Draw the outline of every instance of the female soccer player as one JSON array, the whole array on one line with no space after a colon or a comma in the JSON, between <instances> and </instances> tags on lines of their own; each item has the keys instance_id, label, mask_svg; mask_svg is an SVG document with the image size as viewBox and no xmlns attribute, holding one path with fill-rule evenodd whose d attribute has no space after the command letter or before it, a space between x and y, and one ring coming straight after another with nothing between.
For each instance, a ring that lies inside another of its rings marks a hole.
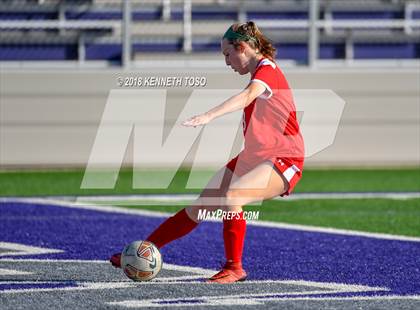
<instances>
[{"instance_id":1,"label":"female soccer player","mask_svg":"<svg viewBox=\"0 0 420 310\"><path fill-rule=\"evenodd\" d=\"M242 266L242 255L246 226L242 208L247 204L258 202L278 196L288 195L301 177L303 166L303 140L299 130L294 103L289 86L284 76L274 61L275 49L267 38L263 35L254 22L250 21L246 23L232 25L223 36L221 47L227 65L241 75L249 73L251 77L248 85L243 91L203 114L193 117L182 124L186 126L201 126L225 114L243 109L244 149L214 176L193 205L183 209L160 225L147 239L159 248L191 232L199 223L198 214L200 210L213 211L220 208L232 214L223 219L223 233L226 261L222 270L209 279L208 282L219 283L231 283L245 280L247 275ZM120 254L116 254L109 259L114 266L120 267Z\"/></svg>"}]
</instances>

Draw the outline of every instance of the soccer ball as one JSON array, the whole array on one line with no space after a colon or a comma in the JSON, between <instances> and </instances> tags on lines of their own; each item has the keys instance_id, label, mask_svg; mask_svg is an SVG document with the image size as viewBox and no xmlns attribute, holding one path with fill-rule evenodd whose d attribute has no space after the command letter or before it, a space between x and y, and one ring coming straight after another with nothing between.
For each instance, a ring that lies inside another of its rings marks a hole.
<instances>
[{"instance_id":1,"label":"soccer ball","mask_svg":"<svg viewBox=\"0 0 420 310\"><path fill-rule=\"evenodd\" d=\"M161 255L157 247L152 243L148 241L141 241L135 241L125 247L122 253L121 258L121 266L126 276L135 281L148 281L152 279L157 276L160 271L162 267L162 260Z\"/></svg>"}]
</instances>

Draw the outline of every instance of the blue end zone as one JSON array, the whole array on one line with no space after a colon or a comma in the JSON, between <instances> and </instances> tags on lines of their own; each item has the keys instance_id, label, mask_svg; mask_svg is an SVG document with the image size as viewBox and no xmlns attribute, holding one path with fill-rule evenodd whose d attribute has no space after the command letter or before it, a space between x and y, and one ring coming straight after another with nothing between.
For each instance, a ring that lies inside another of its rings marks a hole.
<instances>
[{"instance_id":1,"label":"blue end zone","mask_svg":"<svg viewBox=\"0 0 420 310\"><path fill-rule=\"evenodd\" d=\"M419 271L420 243L416 242L377 239L365 237L309 232L248 225L244 255L244 264L252 279L271 279L275 280L288 279L353 284L386 287L391 290L386 294L420 294L420 275ZM32 256L24 256L24 258L33 258L105 260L113 253L121 250L124 245L134 240L143 239L165 219L140 215L113 213L40 204L1 202L0 210L1 241L64 250L64 253ZM221 223L206 222L202 224L191 234L166 246L162 251L165 263L217 269L224 258Z\"/></svg>"}]
</instances>

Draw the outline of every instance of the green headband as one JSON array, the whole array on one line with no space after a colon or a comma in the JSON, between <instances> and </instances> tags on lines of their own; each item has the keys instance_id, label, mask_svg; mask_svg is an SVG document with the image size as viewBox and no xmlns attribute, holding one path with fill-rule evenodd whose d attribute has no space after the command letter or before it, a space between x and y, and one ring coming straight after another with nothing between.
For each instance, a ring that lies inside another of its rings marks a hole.
<instances>
[{"instance_id":1,"label":"green headband","mask_svg":"<svg viewBox=\"0 0 420 310\"><path fill-rule=\"evenodd\" d=\"M225 33L223 36L223 39L227 39L233 41L233 40L244 41L252 40L255 41L255 38L245 34L241 34L233 30L233 26L231 26Z\"/></svg>"}]
</instances>

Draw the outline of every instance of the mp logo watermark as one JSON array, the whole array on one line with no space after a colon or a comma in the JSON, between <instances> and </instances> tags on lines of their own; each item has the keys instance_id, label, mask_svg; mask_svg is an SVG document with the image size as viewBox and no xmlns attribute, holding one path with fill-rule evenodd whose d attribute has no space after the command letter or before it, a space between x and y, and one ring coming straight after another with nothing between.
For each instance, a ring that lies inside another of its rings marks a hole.
<instances>
[{"instance_id":1,"label":"mp logo watermark","mask_svg":"<svg viewBox=\"0 0 420 310\"><path fill-rule=\"evenodd\" d=\"M207 185L210 177L203 177L202 170L206 167L222 167L240 150L243 139L243 110L228 114L216 119L204 126L195 128L182 126L182 122L191 117L206 112L241 91L240 89L192 89L190 95L182 97L176 92L165 89L112 89L109 94L87 165L81 187L83 189L111 189L115 187L119 172L124 162L131 162L133 169L133 189L167 189L179 168L184 164L192 167L186 185L186 189L201 188ZM312 89L280 90L276 97L280 104L289 100L294 101L305 148L300 150L279 147L273 151L278 157L288 157L299 156L307 158L325 149L333 143L345 104L344 100L331 90ZM257 99L253 113L264 113L263 109L268 107L267 99ZM286 125L287 115L281 115L281 111L273 111L280 124ZM159 176L151 177L151 170ZM216 187L220 185L215 182L212 186ZM283 134L280 127L279 135Z\"/></svg>"}]
</instances>

